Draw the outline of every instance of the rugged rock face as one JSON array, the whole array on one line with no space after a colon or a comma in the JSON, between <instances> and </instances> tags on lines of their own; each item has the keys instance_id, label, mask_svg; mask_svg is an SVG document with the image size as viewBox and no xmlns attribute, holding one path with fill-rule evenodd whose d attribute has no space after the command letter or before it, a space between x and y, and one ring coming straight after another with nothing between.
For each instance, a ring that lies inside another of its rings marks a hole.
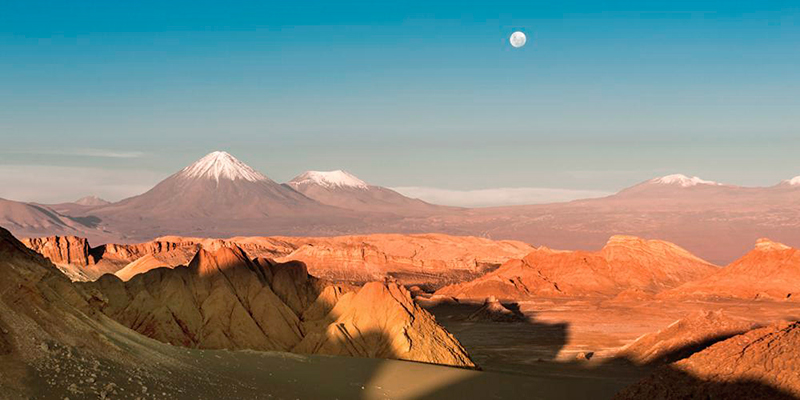
<instances>
[{"instance_id":1,"label":"rugged rock face","mask_svg":"<svg viewBox=\"0 0 800 400\"><path fill-rule=\"evenodd\" d=\"M95 262L94 258L90 253L90 247L87 239L73 236L52 236L48 237L23 239L22 242L29 248L39 253L50 260L55 264L84 266L93 265Z\"/></svg>"},{"instance_id":2,"label":"rugged rock face","mask_svg":"<svg viewBox=\"0 0 800 400\"><path fill-rule=\"evenodd\" d=\"M95 259L90 253L90 247L87 239L74 236L52 236L48 237L23 239L22 242L29 248L44 256L52 262L73 281L84 281L89 279L85 273L88 266L93 266L95 263Z\"/></svg>"},{"instance_id":3,"label":"rugged rock face","mask_svg":"<svg viewBox=\"0 0 800 400\"><path fill-rule=\"evenodd\" d=\"M73 281L92 281L107 273L118 273L125 281L135 274L159 267L173 267L187 264L200 248L214 250L224 247L236 246L242 248L252 257L273 257L289 253L297 247L280 239L266 238L241 238L219 239L186 238L173 236L158 238L153 241L136 244L119 244L109 243L92 248L85 238L52 236L45 238L23 239L24 243L30 248L45 255L52 261Z\"/></svg>"},{"instance_id":4,"label":"rugged rock face","mask_svg":"<svg viewBox=\"0 0 800 400\"><path fill-rule=\"evenodd\" d=\"M92 257L96 263L87 266L80 262L64 264L64 271L83 280L93 280L105 273L115 273L124 280L153 268L185 265L201 247L212 252L223 247L240 247L251 259L262 257L288 261L296 260L306 262L312 275L330 280L353 282L382 281L390 277L402 284L416 284L435 288L447 283L458 282L474 278L494 269L505 261L528 254L533 248L526 244L513 241L493 241L488 239L431 234L423 235L378 235L309 238L287 237L237 237L226 239L210 239L170 236L139 244L108 244L87 250L85 257ZM43 248L67 239L55 237L45 239L35 248Z\"/></svg>"},{"instance_id":5,"label":"rugged rock face","mask_svg":"<svg viewBox=\"0 0 800 400\"><path fill-rule=\"evenodd\" d=\"M40 397L45 398L64 397L69 385L77 390L78 386L83 387L83 379L90 379L90 373L95 374L94 380L111 365L134 371L137 365L132 359L131 352L138 351L142 348L130 342L122 335L109 339L115 326L122 329L119 325L103 318L97 319L92 317L90 308L71 282L49 261L37 253L29 249L4 229L0 229L0 337L0 397L12 399ZM47 389L52 391L50 396L40 396ZM91 395L98 398L101 387ZM68 380L64 371L70 371ZM104 357L101 369L100 357Z\"/></svg>"},{"instance_id":6,"label":"rugged rock face","mask_svg":"<svg viewBox=\"0 0 800 400\"><path fill-rule=\"evenodd\" d=\"M655 240L648 240L627 236L613 236L600 252L569 251L557 251L542 247L535 250L523 258L509 261L495 271L470 282L448 286L435 293L460 298L480 299L493 296L503 299L519 299L546 296L558 296L615 295L626 289L637 288L653 293L677 286L688 281L699 279L715 272L718 268L694 256L685 250L671 243Z\"/></svg>"},{"instance_id":7,"label":"rugged rock face","mask_svg":"<svg viewBox=\"0 0 800 400\"><path fill-rule=\"evenodd\" d=\"M738 260L704 279L687 283L661 295L666 298L683 298L687 297L706 298L740 298L745 299L798 301L800 296L800 250L766 239L759 239L754 249Z\"/></svg>"},{"instance_id":8,"label":"rugged rock face","mask_svg":"<svg viewBox=\"0 0 800 400\"><path fill-rule=\"evenodd\" d=\"M652 375L617 394L617 399L701 399L790 399L800 397L800 323L792 322L753 330L718 343L688 358L661 368Z\"/></svg>"},{"instance_id":9,"label":"rugged rock face","mask_svg":"<svg viewBox=\"0 0 800 400\"><path fill-rule=\"evenodd\" d=\"M381 281L388 277L394 278L401 284L436 288L445 284L472 279L494 269L507 260L525 255L533 248L526 244L514 241L495 241L473 237L464 237L435 234L411 235L378 234L362 236L347 236L328 238L301 238L295 241L298 249L280 260L300 260L307 264L312 275L331 280L356 282Z\"/></svg>"},{"instance_id":10,"label":"rugged rock face","mask_svg":"<svg viewBox=\"0 0 800 400\"><path fill-rule=\"evenodd\" d=\"M309 276L302 262L277 263L264 259L250 260L245 252L236 246L222 247L213 252L200 249L187 267L159 268L134 276L127 283L112 275L103 276L95 282L83 284L88 302L122 324L145 335L170 344L211 349L240 349L269 350L395 358L460 366L474 366L459 343L434 321L432 316L414 304L407 292L395 285L371 284L357 290L332 285Z\"/></svg>"},{"instance_id":11,"label":"rugged rock face","mask_svg":"<svg viewBox=\"0 0 800 400\"><path fill-rule=\"evenodd\" d=\"M384 284L373 282L367 284L358 291L344 294L325 318L319 321L312 321L306 325L308 333L294 350L298 352L369 357L392 358L458 366L475 367L466 352L452 335L438 325L433 317L414 302L407 291L403 287L393 284Z\"/></svg>"},{"instance_id":12,"label":"rugged rock face","mask_svg":"<svg viewBox=\"0 0 800 400\"><path fill-rule=\"evenodd\" d=\"M657 332L646 334L620 350L619 355L641 364L656 362L672 362L688 356L714 343L753 329L754 325L749 322L728 316L721 311L697 311L673 323L666 328Z\"/></svg>"}]
</instances>

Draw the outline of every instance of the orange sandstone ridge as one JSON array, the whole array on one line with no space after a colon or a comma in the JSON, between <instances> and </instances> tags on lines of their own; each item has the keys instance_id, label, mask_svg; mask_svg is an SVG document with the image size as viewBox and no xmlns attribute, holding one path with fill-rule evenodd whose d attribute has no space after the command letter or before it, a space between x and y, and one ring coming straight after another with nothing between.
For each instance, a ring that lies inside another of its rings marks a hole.
<instances>
[{"instance_id":1,"label":"orange sandstone ridge","mask_svg":"<svg viewBox=\"0 0 800 400\"><path fill-rule=\"evenodd\" d=\"M534 249L529 245L514 241L494 241L489 239L432 234L411 235L389 234L309 238L295 237L237 237L226 239L207 239L171 236L161 237L151 242L132 245L109 244L91 248L84 242L83 252L52 252L47 250L65 240L59 237L30 239L26 243L34 250L41 251L76 280L94 280L104 273L114 273L125 281L137 274L159 267L174 267L188 263L198 249L214 250L224 247L238 246L251 258L262 257L273 258L283 261L299 260L307 264L312 275L331 280L361 283L392 278L404 284L438 287L446 284L475 278L496 268L509 259L521 257ZM94 256L95 263L87 266L83 259Z\"/></svg>"},{"instance_id":2,"label":"orange sandstone ridge","mask_svg":"<svg viewBox=\"0 0 800 400\"><path fill-rule=\"evenodd\" d=\"M683 283L702 278L717 271L717 267L668 242L656 240L646 240L630 236L618 236L610 237L604 248L597 252L573 251L556 251L543 247L535 250L523 258L509 261L496 270L472 281L448 286L439 290L436 294L467 299L481 299L491 296L510 300L546 296L582 296L593 295L610 296L634 288L653 293L678 286Z\"/></svg>"},{"instance_id":3,"label":"orange sandstone ridge","mask_svg":"<svg viewBox=\"0 0 800 400\"><path fill-rule=\"evenodd\" d=\"M721 311L696 311L683 318L678 320L661 330L643 335L631 343L619 350L618 354L637 363L670 362L684 358L717 342L753 329L755 324L740 319L732 317Z\"/></svg>"},{"instance_id":4,"label":"orange sandstone ridge","mask_svg":"<svg viewBox=\"0 0 800 400\"><path fill-rule=\"evenodd\" d=\"M796 301L800 294L800 250L766 239L759 239L756 244L755 248L739 259L706 278L685 284L660 295L664 298L734 298L758 300L783 300Z\"/></svg>"}]
</instances>

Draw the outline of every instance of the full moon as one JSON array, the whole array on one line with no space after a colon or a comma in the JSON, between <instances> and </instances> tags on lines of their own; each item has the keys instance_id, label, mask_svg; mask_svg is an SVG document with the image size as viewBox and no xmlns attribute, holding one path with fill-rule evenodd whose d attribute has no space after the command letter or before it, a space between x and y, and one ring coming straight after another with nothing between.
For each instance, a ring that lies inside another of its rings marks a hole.
<instances>
[{"instance_id":1,"label":"full moon","mask_svg":"<svg viewBox=\"0 0 800 400\"><path fill-rule=\"evenodd\" d=\"M523 32L517 31L511 35L509 40L512 46L516 48L519 48L525 45L526 41L526 36Z\"/></svg>"}]
</instances>

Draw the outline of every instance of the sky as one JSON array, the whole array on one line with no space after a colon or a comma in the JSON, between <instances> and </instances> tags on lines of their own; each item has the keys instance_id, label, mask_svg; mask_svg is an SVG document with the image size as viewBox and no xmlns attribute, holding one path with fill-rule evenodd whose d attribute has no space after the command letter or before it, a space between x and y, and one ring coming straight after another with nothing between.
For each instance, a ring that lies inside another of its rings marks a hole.
<instances>
[{"instance_id":1,"label":"sky","mask_svg":"<svg viewBox=\"0 0 800 400\"><path fill-rule=\"evenodd\" d=\"M213 150L225 150L278 182L284 182L306 170L344 169L369 182L453 204L471 197L483 205L554 201L607 194L656 176L679 173L737 185L768 186L800 174L800 3L785 1L311 1L63 1L11 0L0 2L0 197L26 201L55 202L93 194L115 201L140 192ZM517 29L529 37L525 47L513 49L507 39Z\"/></svg>"}]
</instances>

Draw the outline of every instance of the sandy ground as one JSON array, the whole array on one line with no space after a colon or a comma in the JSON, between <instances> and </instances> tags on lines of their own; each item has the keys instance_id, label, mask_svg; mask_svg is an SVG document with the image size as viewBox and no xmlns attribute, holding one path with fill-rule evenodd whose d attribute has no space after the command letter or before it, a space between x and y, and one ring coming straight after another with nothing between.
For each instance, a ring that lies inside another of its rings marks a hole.
<instances>
[{"instance_id":1,"label":"sandy ground","mask_svg":"<svg viewBox=\"0 0 800 400\"><path fill-rule=\"evenodd\" d=\"M1 388L0 399L302 399L517 399L586 398L592 394L586 388L570 386L565 378L542 378L495 372L480 371L401 361L362 358L301 355L273 352L202 350L174 347L146 338L109 321L103 321L103 336L113 346L122 348L139 364L135 367L109 359L82 348L66 346L58 342L44 343L40 360L26 365L0 357L0 377L15 377L16 384Z\"/></svg>"}]
</instances>

